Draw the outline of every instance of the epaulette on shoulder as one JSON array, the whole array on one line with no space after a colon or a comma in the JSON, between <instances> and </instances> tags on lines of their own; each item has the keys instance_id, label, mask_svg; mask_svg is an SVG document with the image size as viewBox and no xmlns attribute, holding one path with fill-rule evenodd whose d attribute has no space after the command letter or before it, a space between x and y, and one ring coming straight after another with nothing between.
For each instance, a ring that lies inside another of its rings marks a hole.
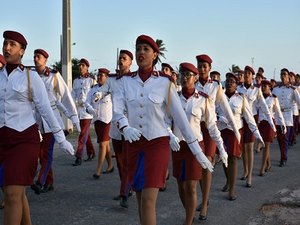
<instances>
[{"instance_id":1,"label":"epaulette on shoulder","mask_svg":"<svg viewBox=\"0 0 300 225\"><path fill-rule=\"evenodd\" d=\"M124 76L136 77L135 76L137 75L137 71L133 71L135 72L132 72L120 75L119 77L118 75L116 79L120 79Z\"/></svg>"},{"instance_id":2,"label":"epaulette on shoulder","mask_svg":"<svg viewBox=\"0 0 300 225\"><path fill-rule=\"evenodd\" d=\"M171 76L164 73L160 71L159 72L157 71L153 71L156 72L159 76L168 78L171 82L175 82L174 78Z\"/></svg>"},{"instance_id":3,"label":"epaulette on shoulder","mask_svg":"<svg viewBox=\"0 0 300 225\"><path fill-rule=\"evenodd\" d=\"M272 95L271 96L275 98L277 98L277 96L276 95L272 93Z\"/></svg>"},{"instance_id":4,"label":"epaulette on shoulder","mask_svg":"<svg viewBox=\"0 0 300 225\"><path fill-rule=\"evenodd\" d=\"M199 98L199 93L195 92L193 96L196 98Z\"/></svg>"},{"instance_id":5,"label":"epaulette on shoulder","mask_svg":"<svg viewBox=\"0 0 300 225\"><path fill-rule=\"evenodd\" d=\"M52 71L50 72L55 74L59 71L57 69L53 68L49 71Z\"/></svg>"},{"instance_id":6,"label":"epaulette on shoulder","mask_svg":"<svg viewBox=\"0 0 300 225\"><path fill-rule=\"evenodd\" d=\"M288 86L294 90L297 89L295 87L291 85L292 86Z\"/></svg>"},{"instance_id":7,"label":"epaulette on shoulder","mask_svg":"<svg viewBox=\"0 0 300 225\"><path fill-rule=\"evenodd\" d=\"M199 94L200 95L206 98L209 98L209 95L204 92L200 91L198 92Z\"/></svg>"},{"instance_id":8,"label":"epaulette on shoulder","mask_svg":"<svg viewBox=\"0 0 300 225\"><path fill-rule=\"evenodd\" d=\"M260 88L260 85L256 84L254 84L254 87Z\"/></svg>"},{"instance_id":9,"label":"epaulette on shoulder","mask_svg":"<svg viewBox=\"0 0 300 225\"><path fill-rule=\"evenodd\" d=\"M116 73L112 74L108 74L108 77L117 77L119 75Z\"/></svg>"}]
</instances>

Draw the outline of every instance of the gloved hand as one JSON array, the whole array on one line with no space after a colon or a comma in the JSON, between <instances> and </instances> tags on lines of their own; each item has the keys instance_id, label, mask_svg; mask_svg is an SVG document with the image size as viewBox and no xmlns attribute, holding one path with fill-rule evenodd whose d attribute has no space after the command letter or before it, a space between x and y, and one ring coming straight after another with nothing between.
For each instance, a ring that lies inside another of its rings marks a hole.
<instances>
[{"instance_id":1,"label":"gloved hand","mask_svg":"<svg viewBox=\"0 0 300 225\"><path fill-rule=\"evenodd\" d=\"M254 134L254 135L262 145L262 147L266 147L265 146L263 139L260 134L259 130L255 130L253 134Z\"/></svg>"},{"instance_id":2,"label":"gloved hand","mask_svg":"<svg viewBox=\"0 0 300 225\"><path fill-rule=\"evenodd\" d=\"M170 141L170 146L172 150L176 152L180 150L179 140L177 136L176 137L170 128L168 128L168 131L170 136L170 140L169 143Z\"/></svg>"},{"instance_id":3,"label":"gloved hand","mask_svg":"<svg viewBox=\"0 0 300 225\"><path fill-rule=\"evenodd\" d=\"M202 151L201 147L200 147L198 142L196 141L193 142L188 144L189 147L191 151L195 156L197 160L201 165L204 169L208 169L211 172L213 172L213 166L209 160L207 158Z\"/></svg>"},{"instance_id":4,"label":"gloved hand","mask_svg":"<svg viewBox=\"0 0 300 225\"><path fill-rule=\"evenodd\" d=\"M281 129L282 129L282 133L285 134L287 133L287 129L286 126L283 125Z\"/></svg>"},{"instance_id":5,"label":"gloved hand","mask_svg":"<svg viewBox=\"0 0 300 225\"><path fill-rule=\"evenodd\" d=\"M92 115L93 115L94 118L98 117L97 116L97 114L94 108L90 106L87 107L87 112Z\"/></svg>"},{"instance_id":6,"label":"gloved hand","mask_svg":"<svg viewBox=\"0 0 300 225\"><path fill-rule=\"evenodd\" d=\"M95 93L94 93L93 97L93 101L96 102L101 99L102 99L103 95L102 92L97 92Z\"/></svg>"},{"instance_id":7,"label":"gloved hand","mask_svg":"<svg viewBox=\"0 0 300 225\"><path fill-rule=\"evenodd\" d=\"M70 116L72 117L70 118L73 124L73 126L75 126L77 131L80 132L81 132L81 129L79 119L77 115L72 115L74 116Z\"/></svg>"},{"instance_id":8,"label":"gloved hand","mask_svg":"<svg viewBox=\"0 0 300 225\"><path fill-rule=\"evenodd\" d=\"M228 165L228 155L224 148L223 144L222 146L218 146L219 151L220 155L220 157L226 168Z\"/></svg>"},{"instance_id":9,"label":"gloved hand","mask_svg":"<svg viewBox=\"0 0 300 225\"><path fill-rule=\"evenodd\" d=\"M142 132L139 130L135 128L128 126L124 128L123 131L124 136L125 140L129 141L131 143L135 141L138 141L140 139Z\"/></svg>"},{"instance_id":10,"label":"gloved hand","mask_svg":"<svg viewBox=\"0 0 300 225\"><path fill-rule=\"evenodd\" d=\"M275 123L274 125L273 120L271 124L270 122L270 125L274 132L278 131L276 129Z\"/></svg>"},{"instance_id":11,"label":"gloved hand","mask_svg":"<svg viewBox=\"0 0 300 225\"><path fill-rule=\"evenodd\" d=\"M75 154L75 151L72 145L69 141L65 140L63 142L59 143L59 148L63 151L68 154L73 155Z\"/></svg>"},{"instance_id":12,"label":"gloved hand","mask_svg":"<svg viewBox=\"0 0 300 225\"><path fill-rule=\"evenodd\" d=\"M234 133L236 134L235 135L238 141L239 144L241 140L241 135L239 131L238 131Z\"/></svg>"}]
</instances>

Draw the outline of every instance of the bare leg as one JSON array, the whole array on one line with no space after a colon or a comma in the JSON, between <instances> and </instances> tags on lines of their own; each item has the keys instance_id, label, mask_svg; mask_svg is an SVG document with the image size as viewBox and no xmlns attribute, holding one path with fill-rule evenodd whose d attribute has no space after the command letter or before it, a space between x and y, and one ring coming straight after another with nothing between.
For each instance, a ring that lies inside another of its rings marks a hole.
<instances>
[{"instance_id":1,"label":"bare leg","mask_svg":"<svg viewBox=\"0 0 300 225\"><path fill-rule=\"evenodd\" d=\"M4 214L4 225L20 225L21 223L23 211L23 200L25 193L25 186L11 185L4 187L4 199L5 203Z\"/></svg>"},{"instance_id":2,"label":"bare leg","mask_svg":"<svg viewBox=\"0 0 300 225\"><path fill-rule=\"evenodd\" d=\"M229 193L229 199L233 200L233 199L236 195L235 189L235 185L237 176L237 169L238 171L237 162L237 158L233 156L229 156L228 159L228 175Z\"/></svg>"},{"instance_id":3,"label":"bare leg","mask_svg":"<svg viewBox=\"0 0 300 225\"><path fill-rule=\"evenodd\" d=\"M246 182L247 186L251 186L252 182L252 174L253 168L254 156L253 145L254 147L254 142L252 142L245 144L247 145L247 149L246 150L248 153L247 166L248 170L248 174Z\"/></svg>"},{"instance_id":4,"label":"bare leg","mask_svg":"<svg viewBox=\"0 0 300 225\"><path fill-rule=\"evenodd\" d=\"M193 222L195 211L197 204L197 190L196 192L197 186L197 181L195 180L189 180L184 182L185 189L184 196L186 217L185 220L185 225L191 225Z\"/></svg>"},{"instance_id":5,"label":"bare leg","mask_svg":"<svg viewBox=\"0 0 300 225\"><path fill-rule=\"evenodd\" d=\"M111 151L109 143L109 141L105 141L104 143L103 141L103 149L105 149L106 155L105 153L105 158L107 162L107 170L113 169L111 168L113 167L112 160Z\"/></svg>"},{"instance_id":6,"label":"bare leg","mask_svg":"<svg viewBox=\"0 0 300 225\"><path fill-rule=\"evenodd\" d=\"M260 175L263 176L265 172L265 169L268 168L269 150L270 152L270 142L265 142L265 148L263 150L262 162L260 171Z\"/></svg>"},{"instance_id":7,"label":"bare leg","mask_svg":"<svg viewBox=\"0 0 300 225\"><path fill-rule=\"evenodd\" d=\"M248 175L248 157L247 144L244 144L243 147L242 152L243 168L243 177L247 177Z\"/></svg>"},{"instance_id":8,"label":"bare leg","mask_svg":"<svg viewBox=\"0 0 300 225\"><path fill-rule=\"evenodd\" d=\"M208 202L209 198L210 191L212 178L212 173L206 169L203 169L202 189L202 205L200 213L200 215L205 216L207 215ZM211 162L212 160L212 158L208 156L207 157Z\"/></svg>"},{"instance_id":9,"label":"bare leg","mask_svg":"<svg viewBox=\"0 0 300 225\"><path fill-rule=\"evenodd\" d=\"M141 212L141 200L142 192L136 192L136 196L138 207L138 211L140 222L141 223L142 223Z\"/></svg>"},{"instance_id":10,"label":"bare leg","mask_svg":"<svg viewBox=\"0 0 300 225\"><path fill-rule=\"evenodd\" d=\"M181 201L184 208L186 208L185 197L185 187L184 182L181 182L177 181L178 187L178 191L180 198Z\"/></svg>"},{"instance_id":11,"label":"bare leg","mask_svg":"<svg viewBox=\"0 0 300 225\"><path fill-rule=\"evenodd\" d=\"M25 193L25 192L24 190L23 201L23 211L21 225L32 225L31 221L30 212L29 205L27 197Z\"/></svg>"},{"instance_id":12,"label":"bare leg","mask_svg":"<svg viewBox=\"0 0 300 225\"><path fill-rule=\"evenodd\" d=\"M96 173L99 177L101 174L102 168L104 159L105 159L106 152L105 149L106 151L105 146L105 142L100 142L99 145L98 163L97 166Z\"/></svg>"},{"instance_id":13,"label":"bare leg","mask_svg":"<svg viewBox=\"0 0 300 225\"><path fill-rule=\"evenodd\" d=\"M156 203L159 189L157 188L147 188L142 190L141 199L141 225L156 225Z\"/></svg>"}]
</instances>

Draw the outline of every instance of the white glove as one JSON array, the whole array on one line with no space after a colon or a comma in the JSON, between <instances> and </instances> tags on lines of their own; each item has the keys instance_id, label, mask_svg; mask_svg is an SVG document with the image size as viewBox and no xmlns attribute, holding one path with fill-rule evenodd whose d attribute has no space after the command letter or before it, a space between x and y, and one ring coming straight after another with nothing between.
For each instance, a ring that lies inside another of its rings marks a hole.
<instances>
[{"instance_id":1,"label":"white glove","mask_svg":"<svg viewBox=\"0 0 300 225\"><path fill-rule=\"evenodd\" d=\"M70 118L73 124L73 126L75 126L77 131L80 132L81 132L81 129L79 119L77 115L72 115L74 116L70 116L72 117Z\"/></svg>"},{"instance_id":2,"label":"white glove","mask_svg":"<svg viewBox=\"0 0 300 225\"><path fill-rule=\"evenodd\" d=\"M239 131L238 131L234 133L236 134L235 135L238 141L239 144L241 140L241 135Z\"/></svg>"},{"instance_id":3,"label":"white glove","mask_svg":"<svg viewBox=\"0 0 300 225\"><path fill-rule=\"evenodd\" d=\"M94 93L93 97L93 101L96 102L101 99L102 99L103 95L102 92L97 92L95 93Z\"/></svg>"},{"instance_id":4,"label":"white glove","mask_svg":"<svg viewBox=\"0 0 300 225\"><path fill-rule=\"evenodd\" d=\"M226 168L228 165L228 155L224 148L223 144L222 146L218 146L219 151L220 155L220 157Z\"/></svg>"},{"instance_id":5,"label":"white glove","mask_svg":"<svg viewBox=\"0 0 300 225\"><path fill-rule=\"evenodd\" d=\"M256 138L257 140L258 138L258 140L263 146L264 148L265 146L263 139L260 134L259 130L255 130L254 133L253 133Z\"/></svg>"},{"instance_id":6,"label":"white glove","mask_svg":"<svg viewBox=\"0 0 300 225\"><path fill-rule=\"evenodd\" d=\"M95 109L90 106L88 106L87 111L89 114L93 115L94 118L97 118L97 114L95 110Z\"/></svg>"},{"instance_id":7,"label":"white glove","mask_svg":"<svg viewBox=\"0 0 300 225\"><path fill-rule=\"evenodd\" d=\"M129 141L131 143L135 141L138 141L140 139L142 132L139 130L135 128L128 126L124 128L123 131L124 136L125 140Z\"/></svg>"},{"instance_id":8,"label":"white glove","mask_svg":"<svg viewBox=\"0 0 300 225\"><path fill-rule=\"evenodd\" d=\"M204 169L208 169L211 172L213 172L213 166L209 160L207 158L202 151L202 150L197 141L195 141L189 144L188 145L191 151L195 156L197 160L201 165Z\"/></svg>"},{"instance_id":9,"label":"white glove","mask_svg":"<svg viewBox=\"0 0 300 225\"><path fill-rule=\"evenodd\" d=\"M75 154L75 151L72 145L69 141L65 140L63 142L59 143L59 148L63 151L68 154L73 155Z\"/></svg>"},{"instance_id":10,"label":"white glove","mask_svg":"<svg viewBox=\"0 0 300 225\"><path fill-rule=\"evenodd\" d=\"M175 136L170 128L168 128L168 130L170 137L170 141L169 141L171 149L176 152L180 150L179 140L177 136Z\"/></svg>"},{"instance_id":11,"label":"white glove","mask_svg":"<svg viewBox=\"0 0 300 225\"><path fill-rule=\"evenodd\" d=\"M282 133L285 134L287 133L287 129L286 126L283 125L282 127L281 125Z\"/></svg>"}]
</instances>

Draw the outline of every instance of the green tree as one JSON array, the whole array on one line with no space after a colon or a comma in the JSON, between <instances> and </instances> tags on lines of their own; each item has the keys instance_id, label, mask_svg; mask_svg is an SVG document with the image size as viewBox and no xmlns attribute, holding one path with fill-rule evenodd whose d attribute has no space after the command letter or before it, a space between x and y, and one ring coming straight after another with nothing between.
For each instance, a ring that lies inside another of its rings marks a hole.
<instances>
[{"instance_id":1,"label":"green tree","mask_svg":"<svg viewBox=\"0 0 300 225\"><path fill-rule=\"evenodd\" d=\"M156 38L156 43L159 48L160 52L158 56L158 62L161 63L162 63L161 58L162 58L166 59L165 54L166 51L167 53L167 50L164 43L163 44L163 40L157 39Z\"/></svg>"},{"instance_id":2,"label":"green tree","mask_svg":"<svg viewBox=\"0 0 300 225\"><path fill-rule=\"evenodd\" d=\"M72 66L72 80L73 80L79 77L80 75L79 68L79 64L80 60L76 58L72 58L71 60ZM51 66L57 70L61 73L62 73L62 65L61 61L57 61L59 62L56 62L52 65Z\"/></svg>"},{"instance_id":3,"label":"green tree","mask_svg":"<svg viewBox=\"0 0 300 225\"><path fill-rule=\"evenodd\" d=\"M229 68L229 71L233 73L238 73L240 70L239 66L234 64L230 67L232 68Z\"/></svg>"}]
</instances>

